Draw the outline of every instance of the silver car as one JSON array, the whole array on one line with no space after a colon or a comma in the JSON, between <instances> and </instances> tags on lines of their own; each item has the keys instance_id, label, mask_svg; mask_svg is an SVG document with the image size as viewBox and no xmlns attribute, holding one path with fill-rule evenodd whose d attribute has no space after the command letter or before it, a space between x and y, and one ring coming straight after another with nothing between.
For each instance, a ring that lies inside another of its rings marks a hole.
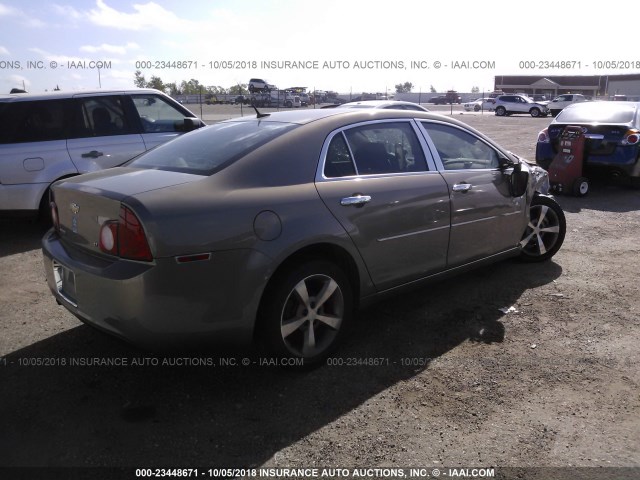
<instances>
[{"instance_id":1,"label":"silver car","mask_svg":"<svg viewBox=\"0 0 640 480\"><path fill-rule=\"evenodd\" d=\"M335 105L336 108L365 108L388 109L408 110L415 111L428 112L429 110L416 103L405 101L383 100L363 100L365 101L350 102L339 105Z\"/></svg>"},{"instance_id":2,"label":"silver car","mask_svg":"<svg viewBox=\"0 0 640 480\"><path fill-rule=\"evenodd\" d=\"M48 212L48 190L50 185L58 179L120 165L141 153L203 124L195 115L171 98L156 90L148 89L132 89L124 91L103 90L75 92L54 92L42 94L19 94L0 96L0 213L16 213L31 214Z\"/></svg>"},{"instance_id":3,"label":"silver car","mask_svg":"<svg viewBox=\"0 0 640 480\"><path fill-rule=\"evenodd\" d=\"M463 108L467 111L473 111L477 112L482 110L493 111L495 106L495 99L491 98L479 98L471 102L463 103Z\"/></svg>"},{"instance_id":4,"label":"silver car","mask_svg":"<svg viewBox=\"0 0 640 480\"><path fill-rule=\"evenodd\" d=\"M231 120L194 131L138 157L125 166L59 181L52 187L51 204L54 227L43 238L44 265L49 286L56 300L84 322L138 344L152 347L185 342L264 341L275 355L303 358L306 363L320 362L335 347L354 318L356 308L380 297L383 293L516 255L527 261L546 261L560 249L566 231L562 209L547 193L549 182L545 171L507 152L480 133L455 120L422 111L333 109L271 113Z\"/></svg>"}]
</instances>

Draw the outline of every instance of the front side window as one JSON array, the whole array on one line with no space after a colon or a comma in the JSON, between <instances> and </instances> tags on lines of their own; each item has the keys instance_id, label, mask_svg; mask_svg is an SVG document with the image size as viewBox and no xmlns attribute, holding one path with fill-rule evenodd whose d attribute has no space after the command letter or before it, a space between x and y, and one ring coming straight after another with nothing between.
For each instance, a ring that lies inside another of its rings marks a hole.
<instances>
[{"instance_id":1,"label":"front side window","mask_svg":"<svg viewBox=\"0 0 640 480\"><path fill-rule=\"evenodd\" d=\"M434 144L443 164L445 170L476 169L496 169L499 165L499 156L498 152L478 138L458 128L447 125L435 123L422 122L423 126L429 135Z\"/></svg>"},{"instance_id":2,"label":"front side window","mask_svg":"<svg viewBox=\"0 0 640 480\"><path fill-rule=\"evenodd\" d=\"M184 131L184 119L187 115L176 108L160 96L149 94L144 95L133 95L132 99L140 117L143 130L144 133L154 133Z\"/></svg>"}]
</instances>

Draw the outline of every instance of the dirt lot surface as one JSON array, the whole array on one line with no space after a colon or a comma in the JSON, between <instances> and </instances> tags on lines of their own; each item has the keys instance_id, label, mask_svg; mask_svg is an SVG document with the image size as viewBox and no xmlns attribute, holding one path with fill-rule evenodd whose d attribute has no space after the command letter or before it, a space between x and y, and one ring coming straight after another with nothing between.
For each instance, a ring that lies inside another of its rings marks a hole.
<instances>
[{"instance_id":1,"label":"dirt lot surface","mask_svg":"<svg viewBox=\"0 0 640 480\"><path fill-rule=\"evenodd\" d=\"M39 244L43 227L25 221L0 222L0 466L81 466L189 468L241 467L420 467L444 469L454 467L637 467L630 470L584 469L600 478L640 478L640 190L597 183L586 198L557 197L566 214L568 228L564 246L551 262L531 265L508 261L389 299L360 313L356 330L328 365L302 374L263 364L259 353L245 349L223 354L216 350L170 359L180 365L163 365L164 357L155 357L83 325L54 301L45 284ZM551 121L523 116L505 117L454 112L454 116L477 128L517 154L533 159L537 133ZM531 470L504 471L504 478L559 478L570 469L546 474ZM238 107L228 106L204 112L212 119L232 115ZM220 366L221 358L229 358L238 365ZM94 365L107 360L128 366ZM196 361L213 365L184 366ZM124 478L136 478L131 469Z\"/></svg>"}]
</instances>

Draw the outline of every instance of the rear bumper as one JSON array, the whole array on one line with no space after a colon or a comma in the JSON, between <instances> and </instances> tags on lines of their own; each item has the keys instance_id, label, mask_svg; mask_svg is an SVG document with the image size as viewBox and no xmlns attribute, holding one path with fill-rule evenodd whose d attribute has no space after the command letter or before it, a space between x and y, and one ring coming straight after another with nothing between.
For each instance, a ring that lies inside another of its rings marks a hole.
<instances>
[{"instance_id":1,"label":"rear bumper","mask_svg":"<svg viewBox=\"0 0 640 480\"><path fill-rule=\"evenodd\" d=\"M42 242L45 273L50 290L60 303L83 322L145 348L156 349L227 343L246 344L252 339L256 315L262 291L268 259L259 252L247 249L213 253L209 261L179 264L172 258L157 259L152 262L138 262L120 259L113 261L95 257L62 244L52 229L44 237ZM67 285L61 287L61 275L54 272L54 266L61 272L72 272L72 283L66 277Z\"/></svg>"}]
</instances>

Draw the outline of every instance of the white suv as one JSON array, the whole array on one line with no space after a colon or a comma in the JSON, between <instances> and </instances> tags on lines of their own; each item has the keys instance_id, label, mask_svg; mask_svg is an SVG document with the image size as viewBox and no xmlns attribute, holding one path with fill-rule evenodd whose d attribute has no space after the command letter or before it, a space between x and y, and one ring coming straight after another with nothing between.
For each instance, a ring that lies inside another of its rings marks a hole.
<instances>
[{"instance_id":1,"label":"white suv","mask_svg":"<svg viewBox=\"0 0 640 480\"><path fill-rule=\"evenodd\" d=\"M551 115L555 117L559 113L567 106L573 103L588 101L584 95L578 94L564 94L560 95L551 101L548 105Z\"/></svg>"},{"instance_id":2,"label":"white suv","mask_svg":"<svg viewBox=\"0 0 640 480\"><path fill-rule=\"evenodd\" d=\"M534 117L547 116L549 112L547 106L543 103L535 102L525 95L510 94L498 96L495 100L494 108L496 116L502 116L521 113L527 113Z\"/></svg>"},{"instance_id":3,"label":"white suv","mask_svg":"<svg viewBox=\"0 0 640 480\"><path fill-rule=\"evenodd\" d=\"M249 80L248 89L250 93L259 92L268 92L272 90L277 90L276 86L268 83L265 79L253 78Z\"/></svg>"},{"instance_id":4,"label":"white suv","mask_svg":"<svg viewBox=\"0 0 640 480\"><path fill-rule=\"evenodd\" d=\"M0 213L48 213L48 190L51 184L59 179L121 165L139 154L188 131L204 125L194 114L163 93L150 89L115 91L54 92L43 94L16 94L0 96Z\"/></svg>"}]
</instances>

